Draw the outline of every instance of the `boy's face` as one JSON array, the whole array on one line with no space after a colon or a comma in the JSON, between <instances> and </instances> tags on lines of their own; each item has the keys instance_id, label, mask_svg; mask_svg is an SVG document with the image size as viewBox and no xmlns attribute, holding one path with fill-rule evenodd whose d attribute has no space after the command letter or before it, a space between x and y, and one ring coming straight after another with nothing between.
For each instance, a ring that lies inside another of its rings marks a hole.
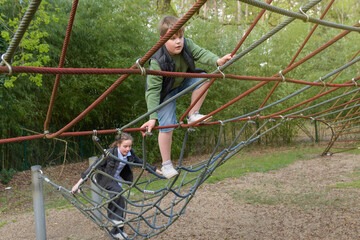
<instances>
[{"instance_id":1,"label":"boy's face","mask_svg":"<svg viewBox=\"0 0 360 240\"><path fill-rule=\"evenodd\" d=\"M167 50L171 56L181 53L182 49L183 49L184 41L183 34L179 35L180 34L174 34L165 44L165 46Z\"/></svg>"}]
</instances>

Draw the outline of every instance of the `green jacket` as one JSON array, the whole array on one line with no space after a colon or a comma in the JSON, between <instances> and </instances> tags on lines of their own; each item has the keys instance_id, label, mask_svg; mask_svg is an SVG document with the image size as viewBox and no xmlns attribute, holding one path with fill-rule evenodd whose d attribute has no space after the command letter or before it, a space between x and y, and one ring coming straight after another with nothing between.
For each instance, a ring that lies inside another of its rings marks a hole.
<instances>
[{"instance_id":1,"label":"green jacket","mask_svg":"<svg viewBox=\"0 0 360 240\"><path fill-rule=\"evenodd\" d=\"M212 66L217 67L216 61L220 58L211 52L198 46L190 39L185 39L184 44L184 48L182 53L172 56L171 55L171 60L166 60L169 58L160 58L164 61L172 61L175 63L174 72L188 72L189 67L187 62L184 58L183 53L186 46L192 54L193 60L200 62L200 63ZM161 91L164 85L163 84L165 77L159 76L148 75L147 80L147 87L145 95L146 100L147 104L148 110L150 110L158 106L160 102ZM164 71L167 69L161 69L160 65L165 65L162 63L159 64L158 60L153 58L150 63L149 69L152 70ZM174 80L172 85L171 90L177 87L181 84L184 79L183 77L179 77ZM155 112L150 115L150 119L157 119L157 112ZM164 46L165 54L170 55ZM161 50L160 49L157 53Z\"/></svg>"}]
</instances>

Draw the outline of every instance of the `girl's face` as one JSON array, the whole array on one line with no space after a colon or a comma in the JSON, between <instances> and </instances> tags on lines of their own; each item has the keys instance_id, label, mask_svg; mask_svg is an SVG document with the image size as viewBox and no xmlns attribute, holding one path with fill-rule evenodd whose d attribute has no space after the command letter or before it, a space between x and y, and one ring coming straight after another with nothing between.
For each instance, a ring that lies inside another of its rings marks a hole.
<instances>
[{"instance_id":1,"label":"girl's face","mask_svg":"<svg viewBox=\"0 0 360 240\"><path fill-rule=\"evenodd\" d=\"M131 150L132 144L132 140L126 140L122 141L123 142L117 144L118 148L119 148L120 152L123 156L126 156L129 152Z\"/></svg>"}]
</instances>

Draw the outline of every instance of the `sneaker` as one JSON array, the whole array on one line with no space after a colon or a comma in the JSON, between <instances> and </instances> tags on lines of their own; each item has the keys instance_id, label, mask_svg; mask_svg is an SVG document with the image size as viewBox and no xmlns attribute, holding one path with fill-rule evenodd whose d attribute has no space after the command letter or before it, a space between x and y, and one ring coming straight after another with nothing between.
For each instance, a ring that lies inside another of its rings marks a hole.
<instances>
[{"instance_id":1,"label":"sneaker","mask_svg":"<svg viewBox=\"0 0 360 240\"><path fill-rule=\"evenodd\" d=\"M128 237L128 235L126 233L122 232L123 233L118 233L113 235L114 238L119 239L124 239Z\"/></svg>"},{"instance_id":2,"label":"sneaker","mask_svg":"<svg viewBox=\"0 0 360 240\"><path fill-rule=\"evenodd\" d=\"M190 124L197 121L206 116L206 115L201 114L197 111L195 111L192 115L187 118L187 123ZM209 117L198 123L205 123L211 120L212 116L209 116Z\"/></svg>"},{"instance_id":3,"label":"sneaker","mask_svg":"<svg viewBox=\"0 0 360 240\"><path fill-rule=\"evenodd\" d=\"M125 226L124 225L124 222L120 220L116 220L110 219L113 224L112 226L121 227Z\"/></svg>"},{"instance_id":4,"label":"sneaker","mask_svg":"<svg viewBox=\"0 0 360 240\"><path fill-rule=\"evenodd\" d=\"M161 169L163 176L164 176L168 179L170 179L175 176L178 175L178 172L174 169L172 164L166 164L168 165L163 165Z\"/></svg>"}]
</instances>

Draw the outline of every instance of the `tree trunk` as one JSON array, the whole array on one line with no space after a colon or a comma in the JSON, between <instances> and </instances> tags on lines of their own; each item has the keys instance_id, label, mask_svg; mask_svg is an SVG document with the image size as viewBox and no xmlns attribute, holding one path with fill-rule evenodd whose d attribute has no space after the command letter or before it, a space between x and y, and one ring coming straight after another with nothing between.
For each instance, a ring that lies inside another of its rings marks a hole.
<instances>
[{"instance_id":1,"label":"tree trunk","mask_svg":"<svg viewBox=\"0 0 360 240\"><path fill-rule=\"evenodd\" d=\"M241 2L239 1L237 1L237 15L238 23L242 22L241 21Z\"/></svg>"},{"instance_id":2,"label":"tree trunk","mask_svg":"<svg viewBox=\"0 0 360 240\"><path fill-rule=\"evenodd\" d=\"M248 4L246 4L245 13L245 19L247 23L248 20Z\"/></svg>"},{"instance_id":3,"label":"tree trunk","mask_svg":"<svg viewBox=\"0 0 360 240\"><path fill-rule=\"evenodd\" d=\"M176 12L174 10L171 6L171 0L159 0L157 1L158 9L159 13L162 14L168 14L170 15L177 16Z\"/></svg>"},{"instance_id":4,"label":"tree trunk","mask_svg":"<svg viewBox=\"0 0 360 240\"><path fill-rule=\"evenodd\" d=\"M214 1L215 15L218 20L218 15L217 2L218 1L214 0Z\"/></svg>"},{"instance_id":5,"label":"tree trunk","mask_svg":"<svg viewBox=\"0 0 360 240\"><path fill-rule=\"evenodd\" d=\"M204 5L203 11L205 12L203 14L204 18L205 21L207 14L207 8L208 10L207 6L208 6L206 2Z\"/></svg>"},{"instance_id":6,"label":"tree trunk","mask_svg":"<svg viewBox=\"0 0 360 240\"><path fill-rule=\"evenodd\" d=\"M222 1L220 1L222 10L222 23L226 22L225 21L225 3Z\"/></svg>"}]
</instances>

